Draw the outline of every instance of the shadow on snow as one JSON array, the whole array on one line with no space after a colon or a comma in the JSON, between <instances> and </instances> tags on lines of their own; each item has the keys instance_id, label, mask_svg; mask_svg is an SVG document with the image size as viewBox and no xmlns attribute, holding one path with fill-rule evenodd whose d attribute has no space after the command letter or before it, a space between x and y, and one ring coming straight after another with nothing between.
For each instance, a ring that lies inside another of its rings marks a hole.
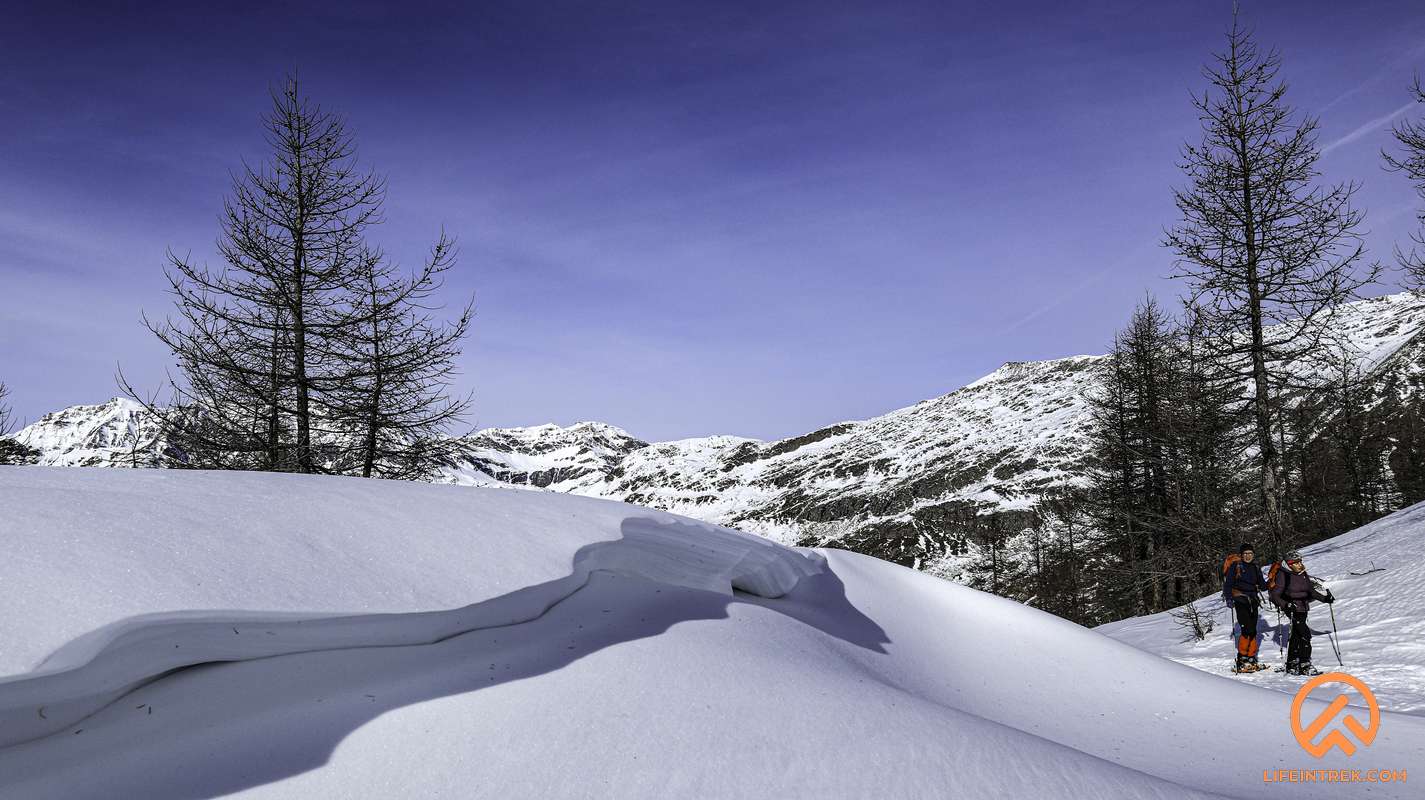
<instances>
[{"instance_id":1,"label":"shadow on snow","mask_svg":"<svg viewBox=\"0 0 1425 800\"><path fill-rule=\"evenodd\" d=\"M881 653L889 642L884 630L849 603L841 580L825 565L778 598L688 588L654 581L616 566L650 558L637 542L649 518L631 516L622 522L622 539L585 545L574 555L572 575L588 572L588 579L569 593L569 576L478 603L473 609L500 603L511 596L550 591L565 595L533 620L470 630L430 644L324 649L229 663L206 663L175 670L124 696L86 720L47 737L0 750L0 795L8 785L39 797L51 786L57 797L141 796L158 800L210 798L285 779L323 766L346 736L390 710L550 673L610 646L659 635L679 622L726 619L732 603L748 603L779 613L856 646ZM707 537L708 529L675 522L685 535Z\"/></svg>"}]
</instances>

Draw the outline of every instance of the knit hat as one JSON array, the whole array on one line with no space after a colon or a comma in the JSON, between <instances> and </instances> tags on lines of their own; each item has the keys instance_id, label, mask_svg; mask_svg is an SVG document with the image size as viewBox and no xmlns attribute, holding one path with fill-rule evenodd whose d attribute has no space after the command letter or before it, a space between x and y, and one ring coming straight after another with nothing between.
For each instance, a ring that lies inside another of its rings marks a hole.
<instances>
[{"instance_id":1,"label":"knit hat","mask_svg":"<svg viewBox=\"0 0 1425 800\"><path fill-rule=\"evenodd\" d=\"M1254 551L1254 547L1249 543L1243 543L1239 549L1239 554L1244 553L1248 551Z\"/></svg>"},{"instance_id":2,"label":"knit hat","mask_svg":"<svg viewBox=\"0 0 1425 800\"><path fill-rule=\"evenodd\" d=\"M1283 560L1287 562L1298 562L1303 560L1298 550L1292 550L1288 552Z\"/></svg>"}]
</instances>

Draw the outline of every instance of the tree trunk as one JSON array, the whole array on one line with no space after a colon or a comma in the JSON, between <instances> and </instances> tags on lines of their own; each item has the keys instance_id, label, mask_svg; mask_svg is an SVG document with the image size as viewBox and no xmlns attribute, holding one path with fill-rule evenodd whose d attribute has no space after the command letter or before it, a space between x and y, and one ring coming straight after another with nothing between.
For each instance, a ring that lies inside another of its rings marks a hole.
<instances>
[{"instance_id":1,"label":"tree trunk","mask_svg":"<svg viewBox=\"0 0 1425 800\"><path fill-rule=\"evenodd\" d=\"M1275 552L1280 552L1282 533L1278 504L1278 475L1280 457L1272 437L1268 372L1264 336L1263 301L1257 242L1256 215L1252 185L1252 159L1245 129L1237 128L1237 158L1241 173L1243 235L1245 251L1246 288L1248 292L1248 312L1251 340L1251 365L1254 390L1253 406L1255 426L1260 450L1261 487L1263 508L1267 530ZM1234 98L1239 121L1246 116L1239 92Z\"/></svg>"},{"instance_id":2,"label":"tree trunk","mask_svg":"<svg viewBox=\"0 0 1425 800\"><path fill-rule=\"evenodd\" d=\"M294 263L293 336L294 381L296 392L297 452L297 471L304 473L314 472L311 449L309 384L306 367L306 333L302 292L302 250L299 242L295 251Z\"/></svg>"},{"instance_id":3,"label":"tree trunk","mask_svg":"<svg viewBox=\"0 0 1425 800\"><path fill-rule=\"evenodd\" d=\"M266 413L266 470L275 471L280 469L281 455L279 444L280 439L281 361L281 333L282 323L280 309L274 313L272 336L269 355L268 407Z\"/></svg>"},{"instance_id":4,"label":"tree trunk","mask_svg":"<svg viewBox=\"0 0 1425 800\"><path fill-rule=\"evenodd\" d=\"M296 391L297 441L297 470L302 473L314 473L310 431L310 389L306 360L305 281L307 265L305 260L306 196L301 152L294 147L294 191L296 203L296 218L293 233L293 285L292 290L294 382Z\"/></svg>"},{"instance_id":5,"label":"tree trunk","mask_svg":"<svg viewBox=\"0 0 1425 800\"><path fill-rule=\"evenodd\" d=\"M380 412L384 385L385 369L382 363L381 334L379 327L378 298L374 285L371 291L372 315L372 335L373 351L372 360L374 376L374 382L369 411L363 458L362 476L369 478L373 472L380 417Z\"/></svg>"}]
</instances>

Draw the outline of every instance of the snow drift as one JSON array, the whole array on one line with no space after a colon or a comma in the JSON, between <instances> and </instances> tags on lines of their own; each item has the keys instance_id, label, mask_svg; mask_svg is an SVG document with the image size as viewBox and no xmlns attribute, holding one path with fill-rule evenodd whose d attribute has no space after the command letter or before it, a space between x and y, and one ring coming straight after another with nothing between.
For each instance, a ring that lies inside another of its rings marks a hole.
<instances>
[{"instance_id":1,"label":"snow drift","mask_svg":"<svg viewBox=\"0 0 1425 800\"><path fill-rule=\"evenodd\" d=\"M1336 752L1307 764L1286 723L1291 697L1182 666L1032 609L860 555L786 548L746 534L622 504L559 494L262 474L2 468L0 492L10 513L0 524L9 557L1 562L0 701L0 797L243 797L814 795L851 796L1260 797L1261 770L1293 767L1425 769L1425 719L1386 710L1376 744L1350 761ZM1339 786L1293 785L1297 797L1339 797L1359 787L1374 797L1407 797L1407 785ZM1222 723L1228 708L1239 716L1229 732Z\"/></svg>"},{"instance_id":2,"label":"snow drift","mask_svg":"<svg viewBox=\"0 0 1425 800\"><path fill-rule=\"evenodd\" d=\"M340 648L430 644L464 633L531 621L584 585L594 571L636 576L674 586L728 594L735 588L765 597L780 597L815 570L814 559L747 534L694 523L699 535L689 536L679 521L646 516L623 519L620 540L598 540L599 528L564 524L570 538L585 541L574 554L570 574L448 611L312 616L311 611L330 607L326 580L309 580L287 590L281 607L270 613L173 610L107 622L110 606L73 597L67 631L35 631L30 645L43 646L45 633L64 635L93 628L48 656L30 676L0 681L0 747L60 730L158 675L186 666ZM151 508L76 533L69 543L99 562L118 559L126 568L106 573L125 584L138 563L155 585L101 587L109 596L131 591L177 595L159 603L177 603L186 594L193 609L202 604L201 580L186 586L156 585L170 575L203 568L187 562L189 550L162 533L176 530L183 539L205 538L204 558L236 567L238 574L212 575L236 591L219 590L235 608L262 608L267 598L250 592L283 568L266 566L269 540L234 535L190 538L183 529L154 525ZM286 510L299 541L312 551L341 548L344 558L376 563L404 550L403 539L428 533L391 526L366 532L347 524L336 542L324 534L322 520L356 513L369 521L380 502L421 503L419 485L388 483L376 494L357 482L341 481L316 494L317 503ZM17 488L14 497L44 506L63 506L74 482L53 472L37 472L37 479ZM43 526L18 526L3 538L20 555L42 553L53 530ZM245 492L240 504L223 504L229 518L240 523L272 513L275 497ZM403 588L394 580L421 580L398 569L369 573L377 598L389 597ZM34 558L13 583L20 591L46 582L47 564ZM513 495L499 492L484 513L498 515ZM470 555L480 552L479 542L446 542ZM237 476L208 472L204 481L219 484ZM6 656L23 657L24 646L8 649ZM329 561L320 556L310 565L321 571ZM97 473L87 472L87 480L108 483ZM417 497L398 496L416 489Z\"/></svg>"}]
</instances>

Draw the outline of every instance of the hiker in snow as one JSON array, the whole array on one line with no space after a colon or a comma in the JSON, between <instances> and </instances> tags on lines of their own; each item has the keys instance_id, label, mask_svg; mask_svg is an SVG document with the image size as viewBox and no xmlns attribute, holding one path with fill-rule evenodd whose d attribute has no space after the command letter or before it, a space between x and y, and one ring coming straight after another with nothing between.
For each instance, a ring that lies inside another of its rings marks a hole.
<instances>
[{"instance_id":1,"label":"hiker in snow","mask_svg":"<svg viewBox=\"0 0 1425 800\"><path fill-rule=\"evenodd\" d=\"M1259 567L1253 563L1255 554L1251 544L1242 544L1236 558L1229 557L1224 576L1224 594L1234 608L1238 625L1237 654L1233 669L1236 673L1253 672L1266 667L1258 663L1257 654L1260 642L1258 638L1258 624L1261 595L1268 587Z\"/></svg>"},{"instance_id":2,"label":"hiker in snow","mask_svg":"<svg viewBox=\"0 0 1425 800\"><path fill-rule=\"evenodd\" d=\"M1322 673L1311 664L1312 636L1307 619L1310 602L1314 600L1331 604L1335 598L1329 590L1322 592L1308 574L1299 552L1291 551L1284 560L1286 567L1280 578L1271 589L1269 595L1272 602L1285 613L1289 614L1291 624L1285 670L1288 674L1312 676Z\"/></svg>"}]
</instances>

